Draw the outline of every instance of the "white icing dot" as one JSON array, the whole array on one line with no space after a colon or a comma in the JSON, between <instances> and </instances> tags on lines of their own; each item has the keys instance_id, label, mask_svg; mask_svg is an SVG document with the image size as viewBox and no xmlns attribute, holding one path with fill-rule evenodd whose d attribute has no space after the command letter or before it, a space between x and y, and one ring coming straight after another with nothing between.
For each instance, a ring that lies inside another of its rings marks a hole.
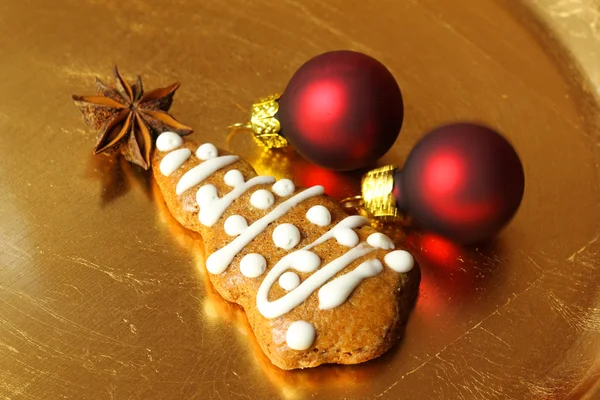
<instances>
[{"instance_id":1,"label":"white icing dot","mask_svg":"<svg viewBox=\"0 0 600 400\"><path fill-rule=\"evenodd\" d=\"M290 267L295 269L301 272L307 273L311 273L317 270L321 263L319 256L313 252L306 250L301 249L289 254L286 256L290 262Z\"/></svg>"},{"instance_id":2,"label":"white icing dot","mask_svg":"<svg viewBox=\"0 0 600 400\"><path fill-rule=\"evenodd\" d=\"M228 186L233 187L239 186L245 182L245 180L241 172L238 170L233 169L227 172L224 177L224 181Z\"/></svg>"},{"instance_id":3,"label":"white icing dot","mask_svg":"<svg viewBox=\"0 0 600 400\"><path fill-rule=\"evenodd\" d=\"M216 187L212 184L208 184L200 187L196 194L196 201L200 207L207 206L213 201L218 200L218 196Z\"/></svg>"},{"instance_id":4,"label":"white icing dot","mask_svg":"<svg viewBox=\"0 0 600 400\"><path fill-rule=\"evenodd\" d=\"M274 197L272 193L267 190L263 189L259 189L252 194L250 199L250 203L255 207L259 209L267 209L271 207L274 202Z\"/></svg>"},{"instance_id":5,"label":"white icing dot","mask_svg":"<svg viewBox=\"0 0 600 400\"><path fill-rule=\"evenodd\" d=\"M294 350L305 350L311 347L315 339L316 334L315 329L313 325L305 321L299 320L301 321L294 321L288 328L286 335L286 342L289 347Z\"/></svg>"},{"instance_id":6,"label":"white icing dot","mask_svg":"<svg viewBox=\"0 0 600 400\"><path fill-rule=\"evenodd\" d=\"M243 275L250 278L255 278L263 274L266 269L266 262L265 258L261 255L256 253L250 253L243 257L240 263L240 270Z\"/></svg>"},{"instance_id":7,"label":"white icing dot","mask_svg":"<svg viewBox=\"0 0 600 400\"><path fill-rule=\"evenodd\" d=\"M300 279L299 277L296 273L289 271L281 275L278 282L281 287L288 292L296 288L300 283Z\"/></svg>"},{"instance_id":8,"label":"white icing dot","mask_svg":"<svg viewBox=\"0 0 600 400\"><path fill-rule=\"evenodd\" d=\"M185 163L185 161L191 156L191 151L186 148L175 150L166 155L161 161L160 166L160 170L163 175L168 176L174 172Z\"/></svg>"},{"instance_id":9,"label":"white icing dot","mask_svg":"<svg viewBox=\"0 0 600 400\"><path fill-rule=\"evenodd\" d=\"M224 229L227 235L232 236L237 236L241 234L248 226L246 219L240 215L231 215L225 220L224 225Z\"/></svg>"},{"instance_id":10,"label":"white icing dot","mask_svg":"<svg viewBox=\"0 0 600 400\"><path fill-rule=\"evenodd\" d=\"M272 191L280 197L285 197L290 195L294 193L295 189L295 186L293 182L289 179L282 179L278 181L272 186Z\"/></svg>"},{"instance_id":11,"label":"white icing dot","mask_svg":"<svg viewBox=\"0 0 600 400\"><path fill-rule=\"evenodd\" d=\"M370 235L367 239L367 243L373 247L382 249L387 250L391 250L395 248L394 244L390 238L384 234L377 232Z\"/></svg>"},{"instance_id":12,"label":"white icing dot","mask_svg":"<svg viewBox=\"0 0 600 400\"><path fill-rule=\"evenodd\" d=\"M408 252L404 250L397 250L389 253L384 257L384 261L388 267L395 271L400 273L404 273L409 271L413 268L414 262L412 255Z\"/></svg>"},{"instance_id":13,"label":"white icing dot","mask_svg":"<svg viewBox=\"0 0 600 400\"><path fill-rule=\"evenodd\" d=\"M282 248L286 250L289 250L296 246L300 241L300 233L298 229L295 225L289 223L285 223L277 226L274 230L272 236L276 247Z\"/></svg>"},{"instance_id":14,"label":"white icing dot","mask_svg":"<svg viewBox=\"0 0 600 400\"><path fill-rule=\"evenodd\" d=\"M349 228L340 228L335 230L334 237L337 241L340 244L347 247L353 247L358 244L360 240L356 232Z\"/></svg>"},{"instance_id":15,"label":"white icing dot","mask_svg":"<svg viewBox=\"0 0 600 400\"><path fill-rule=\"evenodd\" d=\"M212 144L210 143L205 143L198 147L197 151L196 152L196 157L202 160L207 160L215 158L218 156L218 151L216 147Z\"/></svg>"},{"instance_id":16,"label":"white icing dot","mask_svg":"<svg viewBox=\"0 0 600 400\"><path fill-rule=\"evenodd\" d=\"M165 152L173 150L179 147L183 144L183 140L179 134L173 132L167 131L159 135L156 141L156 146L159 151Z\"/></svg>"},{"instance_id":17,"label":"white icing dot","mask_svg":"<svg viewBox=\"0 0 600 400\"><path fill-rule=\"evenodd\" d=\"M331 214L327 208L321 205L317 205L312 207L308 210L306 214L306 218L312 223L323 227L328 226L331 222Z\"/></svg>"}]
</instances>

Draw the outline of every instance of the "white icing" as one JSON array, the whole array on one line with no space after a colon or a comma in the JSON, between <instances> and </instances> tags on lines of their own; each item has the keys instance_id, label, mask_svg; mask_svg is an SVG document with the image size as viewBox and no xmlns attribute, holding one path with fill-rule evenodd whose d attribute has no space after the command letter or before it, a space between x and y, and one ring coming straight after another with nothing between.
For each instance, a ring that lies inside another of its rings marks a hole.
<instances>
[{"instance_id":1,"label":"white icing","mask_svg":"<svg viewBox=\"0 0 600 400\"><path fill-rule=\"evenodd\" d=\"M375 250L364 243L363 243L351 249L343 255L335 259L315 272L305 280L296 288L282 297L273 301L269 301L268 296L270 289L284 271L291 268L304 272L307 262L307 254L313 254L318 260L318 256L311 252L306 250L302 250L296 251L285 256L270 270L262 282L258 290L256 299L259 312L267 318L276 318L287 313L305 301L313 292L355 260Z\"/></svg>"},{"instance_id":2,"label":"white icing","mask_svg":"<svg viewBox=\"0 0 600 400\"><path fill-rule=\"evenodd\" d=\"M395 250L385 255L384 260L385 264L393 270L399 273L404 273L409 271L413 268L414 264L414 260L411 254L404 250Z\"/></svg>"},{"instance_id":3,"label":"white icing","mask_svg":"<svg viewBox=\"0 0 600 400\"><path fill-rule=\"evenodd\" d=\"M365 225L369 225L369 220L365 217L354 215L356 216L349 216L344 219L337 224L327 232L320 237L312 243L303 248L306 250L314 247L321 244L330 239L333 238L338 230L346 228L355 229Z\"/></svg>"},{"instance_id":4,"label":"white icing","mask_svg":"<svg viewBox=\"0 0 600 400\"><path fill-rule=\"evenodd\" d=\"M289 179L281 179L275 183L272 187L273 192L279 196L280 197L285 197L289 196L294 193L295 189L295 186L293 182Z\"/></svg>"},{"instance_id":5,"label":"white icing","mask_svg":"<svg viewBox=\"0 0 600 400\"><path fill-rule=\"evenodd\" d=\"M334 234L334 236L338 243L344 246L349 247L353 247L358 244L360 240L357 233L350 228L338 228Z\"/></svg>"},{"instance_id":6,"label":"white icing","mask_svg":"<svg viewBox=\"0 0 600 400\"><path fill-rule=\"evenodd\" d=\"M361 264L352 271L343 275L324 285L318 292L319 304L319 308L324 310L334 308L340 306L350 295L359 284L363 280L369 277L373 277L381 272L383 268L381 262L377 259L369 259Z\"/></svg>"},{"instance_id":7,"label":"white icing","mask_svg":"<svg viewBox=\"0 0 600 400\"><path fill-rule=\"evenodd\" d=\"M217 190L215 186L211 184L207 184L200 187L196 194L196 201L201 208L208 206L212 202L218 199L218 195Z\"/></svg>"},{"instance_id":8,"label":"white icing","mask_svg":"<svg viewBox=\"0 0 600 400\"><path fill-rule=\"evenodd\" d=\"M245 180L241 172L238 170L233 169L233 170L228 171L224 176L224 181L228 186L233 187L239 186L245 182Z\"/></svg>"},{"instance_id":9,"label":"white icing","mask_svg":"<svg viewBox=\"0 0 600 400\"><path fill-rule=\"evenodd\" d=\"M290 271L288 271L284 273L279 277L279 284L284 290L289 291L293 290L294 289L300 284L300 280L299 276L295 273Z\"/></svg>"},{"instance_id":10,"label":"white icing","mask_svg":"<svg viewBox=\"0 0 600 400\"><path fill-rule=\"evenodd\" d=\"M229 155L211 159L202 163L186 172L179 181L176 188L176 194L180 195L189 189L198 184L213 174L220 169L235 162L240 158L237 156Z\"/></svg>"},{"instance_id":11,"label":"white icing","mask_svg":"<svg viewBox=\"0 0 600 400\"><path fill-rule=\"evenodd\" d=\"M170 175L183 165L189 158L191 155L191 151L186 148L182 148L170 152L162 159L159 167L162 174L166 176Z\"/></svg>"},{"instance_id":12,"label":"white icing","mask_svg":"<svg viewBox=\"0 0 600 400\"><path fill-rule=\"evenodd\" d=\"M287 250L289 250L296 246L300 241L300 233L298 229L294 224L285 223L277 226L274 230L272 236L275 246Z\"/></svg>"},{"instance_id":13,"label":"white icing","mask_svg":"<svg viewBox=\"0 0 600 400\"><path fill-rule=\"evenodd\" d=\"M173 132L167 131L159 135L156 141L156 148L160 151L164 152L171 151L178 148L183 144L183 140L179 134Z\"/></svg>"},{"instance_id":14,"label":"white icing","mask_svg":"<svg viewBox=\"0 0 600 400\"><path fill-rule=\"evenodd\" d=\"M224 229L227 235L232 236L238 236L248 227L246 219L240 215L231 215L225 220L224 225Z\"/></svg>"},{"instance_id":15,"label":"white icing","mask_svg":"<svg viewBox=\"0 0 600 400\"><path fill-rule=\"evenodd\" d=\"M209 143L205 143L198 147L196 151L196 157L202 160L208 160L216 158L218 155L218 150L213 144Z\"/></svg>"},{"instance_id":16,"label":"white icing","mask_svg":"<svg viewBox=\"0 0 600 400\"><path fill-rule=\"evenodd\" d=\"M200 205L199 220L202 224L209 227L215 224L221 217L227 208L231 205L234 200L238 199L241 195L254 186L262 184L269 184L275 181L275 178L268 176L257 176L242 184L234 188L222 198L214 197L198 199L198 204Z\"/></svg>"},{"instance_id":17,"label":"white icing","mask_svg":"<svg viewBox=\"0 0 600 400\"><path fill-rule=\"evenodd\" d=\"M321 205L317 205L312 207L308 210L306 214L306 218L312 223L323 227L328 226L331 222L331 214L327 208Z\"/></svg>"},{"instance_id":18,"label":"white icing","mask_svg":"<svg viewBox=\"0 0 600 400\"><path fill-rule=\"evenodd\" d=\"M379 274L383 268L382 263L376 259L367 260L350 272L330 281L335 276L355 261L379 248L387 250L393 249L394 245L390 238L380 233L371 234L365 243L360 243L359 235L353 229L370 224L366 218L359 216L348 216L312 243L281 258L271 269L261 283L256 296L256 302L259 312L267 318L276 318L289 312L302 303L318 289L319 309L330 309L340 306L364 279ZM324 193L323 186L314 186L289 198L249 226L247 220L242 215L232 215L225 220L224 229L227 234L235 238L208 257L205 264L211 274L223 273L239 253L271 224L289 212L293 207L310 198ZM209 184L200 187L195 196L200 209L198 216L201 223L207 226L213 226L233 202L252 187L274 183L274 177L258 176L246 182L241 172L233 168L224 175L224 182L233 189L220 199L216 186ZM180 195L221 169L238 161L239 157L234 155L218 157L218 149L208 142L197 149L196 156L205 161L185 173L177 183L176 194ZM160 171L168 176L182 166L191 155L191 151L187 148L172 150L184 143L179 136L171 133L162 134L160 149L171 149L161 162ZM290 349L305 350L312 346L315 339L315 329L309 322L296 321L287 329L286 340ZM277 247L290 250L300 243L301 236L297 227L287 222L273 229L273 241ZM308 250L333 238L343 246L351 247L346 253L321 267L321 261L318 255ZM267 269L267 261L263 255L253 253L245 255L240 261L239 270L245 277L256 278L264 274ZM384 261L394 271L407 272L414 266L414 260L410 254L402 249L385 255ZM332 218L330 211L321 204L307 210L306 217L311 223L321 226L330 226ZM265 210L273 206L275 198L272 192L259 188L250 197L250 204L256 208ZM286 178L273 184L272 191L279 197L291 196L295 190L294 183ZM278 299L269 302L269 292L276 281L287 293ZM299 275L289 269L312 274L302 282Z\"/></svg>"},{"instance_id":19,"label":"white icing","mask_svg":"<svg viewBox=\"0 0 600 400\"><path fill-rule=\"evenodd\" d=\"M244 256L240 263L240 270L243 275L250 278L255 278L263 274L266 269L266 262L265 258L261 255L256 253L252 253Z\"/></svg>"},{"instance_id":20,"label":"white icing","mask_svg":"<svg viewBox=\"0 0 600 400\"><path fill-rule=\"evenodd\" d=\"M225 246L209 256L206 262L207 270L213 274L219 274L225 271L233 259L248 243L265 230L268 225L280 218L297 205L309 198L323 194L325 189L321 186L314 186L299 193L283 202L277 206L270 212L250 225L247 229Z\"/></svg>"},{"instance_id":21,"label":"white icing","mask_svg":"<svg viewBox=\"0 0 600 400\"><path fill-rule=\"evenodd\" d=\"M387 250L391 250L395 248L395 246L391 239L387 236L381 233L376 232L370 235L367 239L367 243L373 247L382 249Z\"/></svg>"},{"instance_id":22,"label":"white icing","mask_svg":"<svg viewBox=\"0 0 600 400\"><path fill-rule=\"evenodd\" d=\"M290 324L286 333L286 342L289 347L294 350L300 350L298 351L306 350L311 347L314 342L316 334L315 329L313 325L303 320L294 321L294 322Z\"/></svg>"},{"instance_id":23,"label":"white icing","mask_svg":"<svg viewBox=\"0 0 600 400\"><path fill-rule=\"evenodd\" d=\"M259 189L252 194L250 199L250 203L256 208L264 210L270 208L274 203L274 197L272 193L267 190L263 189Z\"/></svg>"}]
</instances>

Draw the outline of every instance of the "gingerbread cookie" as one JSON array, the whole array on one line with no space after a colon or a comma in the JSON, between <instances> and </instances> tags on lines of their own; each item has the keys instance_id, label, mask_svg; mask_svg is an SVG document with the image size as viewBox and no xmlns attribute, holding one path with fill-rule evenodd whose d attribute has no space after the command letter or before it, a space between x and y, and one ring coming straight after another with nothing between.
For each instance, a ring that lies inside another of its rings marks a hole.
<instances>
[{"instance_id":1,"label":"gingerbread cookie","mask_svg":"<svg viewBox=\"0 0 600 400\"><path fill-rule=\"evenodd\" d=\"M391 240L371 227L365 217L347 215L334 199L324 195L323 187L297 188L291 180L257 175L251 166L237 156L225 152L208 143L200 145L171 132L165 132L158 137L152 163L153 173L171 214L186 228L200 233L205 241L206 265L212 285L222 297L243 307L261 348L273 363L283 369L314 367L324 363L355 364L375 358L387 351L400 337L417 294L420 278L420 272L411 255L405 250L397 249Z\"/></svg>"}]
</instances>

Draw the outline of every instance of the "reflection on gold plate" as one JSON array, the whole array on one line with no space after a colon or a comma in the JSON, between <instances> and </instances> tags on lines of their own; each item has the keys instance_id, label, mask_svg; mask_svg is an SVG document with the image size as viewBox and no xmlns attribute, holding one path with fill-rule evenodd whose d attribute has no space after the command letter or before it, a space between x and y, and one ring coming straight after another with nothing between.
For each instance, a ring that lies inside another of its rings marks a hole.
<instances>
[{"instance_id":1,"label":"reflection on gold plate","mask_svg":"<svg viewBox=\"0 0 600 400\"><path fill-rule=\"evenodd\" d=\"M158 7L151 1L0 1L1 36L0 149L0 398L21 399L233 399L237 398L492 399L591 399L600 397L600 149L598 1L594 0L479 0L475 8L472 0L366 1L168 1ZM91 157L95 134L85 128L69 95L92 90L94 76L107 79L112 66L142 74L147 87L161 87L175 80L182 82L170 111L179 121L194 128L193 137L239 153L261 173L292 178L301 186L323 184L329 194L338 199L359 194L361 172L338 174L307 163L289 147L266 153L247 134L226 135L228 125L248 118L250 106L259 96L282 91L295 70L308 58L325 51L344 48L366 52L386 64L400 83L405 101L405 120L397 143L376 165L402 165L411 148L426 131L453 120L481 121L504 133L519 152L525 166L526 190L518 215L494 242L480 248L460 248L432 234L393 228L389 233L410 247L423 268L419 298L400 343L378 360L357 366L328 366L306 371L281 371L270 365L258 347L242 311L217 297L204 275L202 240L176 224L166 211L150 175L116 158Z\"/></svg>"}]
</instances>

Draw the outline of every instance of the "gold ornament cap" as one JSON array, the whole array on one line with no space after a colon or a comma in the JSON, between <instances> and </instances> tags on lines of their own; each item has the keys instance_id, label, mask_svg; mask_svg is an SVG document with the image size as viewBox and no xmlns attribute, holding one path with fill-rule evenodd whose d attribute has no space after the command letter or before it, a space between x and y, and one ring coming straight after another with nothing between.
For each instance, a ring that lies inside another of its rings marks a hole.
<instances>
[{"instance_id":1,"label":"gold ornament cap","mask_svg":"<svg viewBox=\"0 0 600 400\"><path fill-rule=\"evenodd\" d=\"M383 222L394 222L403 218L403 214L399 210L396 205L396 201L393 195L394 181L394 173L397 171L398 167L394 165L388 165L370 171L363 176L361 184L362 200L365 211L371 216Z\"/></svg>"},{"instance_id":2,"label":"gold ornament cap","mask_svg":"<svg viewBox=\"0 0 600 400\"><path fill-rule=\"evenodd\" d=\"M252 131L255 140L260 146L268 149L285 147L289 144L286 138L280 134L280 123L275 117L279 109L279 105L278 101L281 96L277 93L260 99L252 105L251 116L250 122L246 123L239 123L229 126L231 133L240 130L248 130Z\"/></svg>"},{"instance_id":3,"label":"gold ornament cap","mask_svg":"<svg viewBox=\"0 0 600 400\"><path fill-rule=\"evenodd\" d=\"M259 145L268 148L281 148L287 146L288 142L280 133L281 128L280 123L275 117L279 109L279 102L280 94L274 94L260 99L252 105L251 118L249 126L253 133L255 139Z\"/></svg>"}]
</instances>

